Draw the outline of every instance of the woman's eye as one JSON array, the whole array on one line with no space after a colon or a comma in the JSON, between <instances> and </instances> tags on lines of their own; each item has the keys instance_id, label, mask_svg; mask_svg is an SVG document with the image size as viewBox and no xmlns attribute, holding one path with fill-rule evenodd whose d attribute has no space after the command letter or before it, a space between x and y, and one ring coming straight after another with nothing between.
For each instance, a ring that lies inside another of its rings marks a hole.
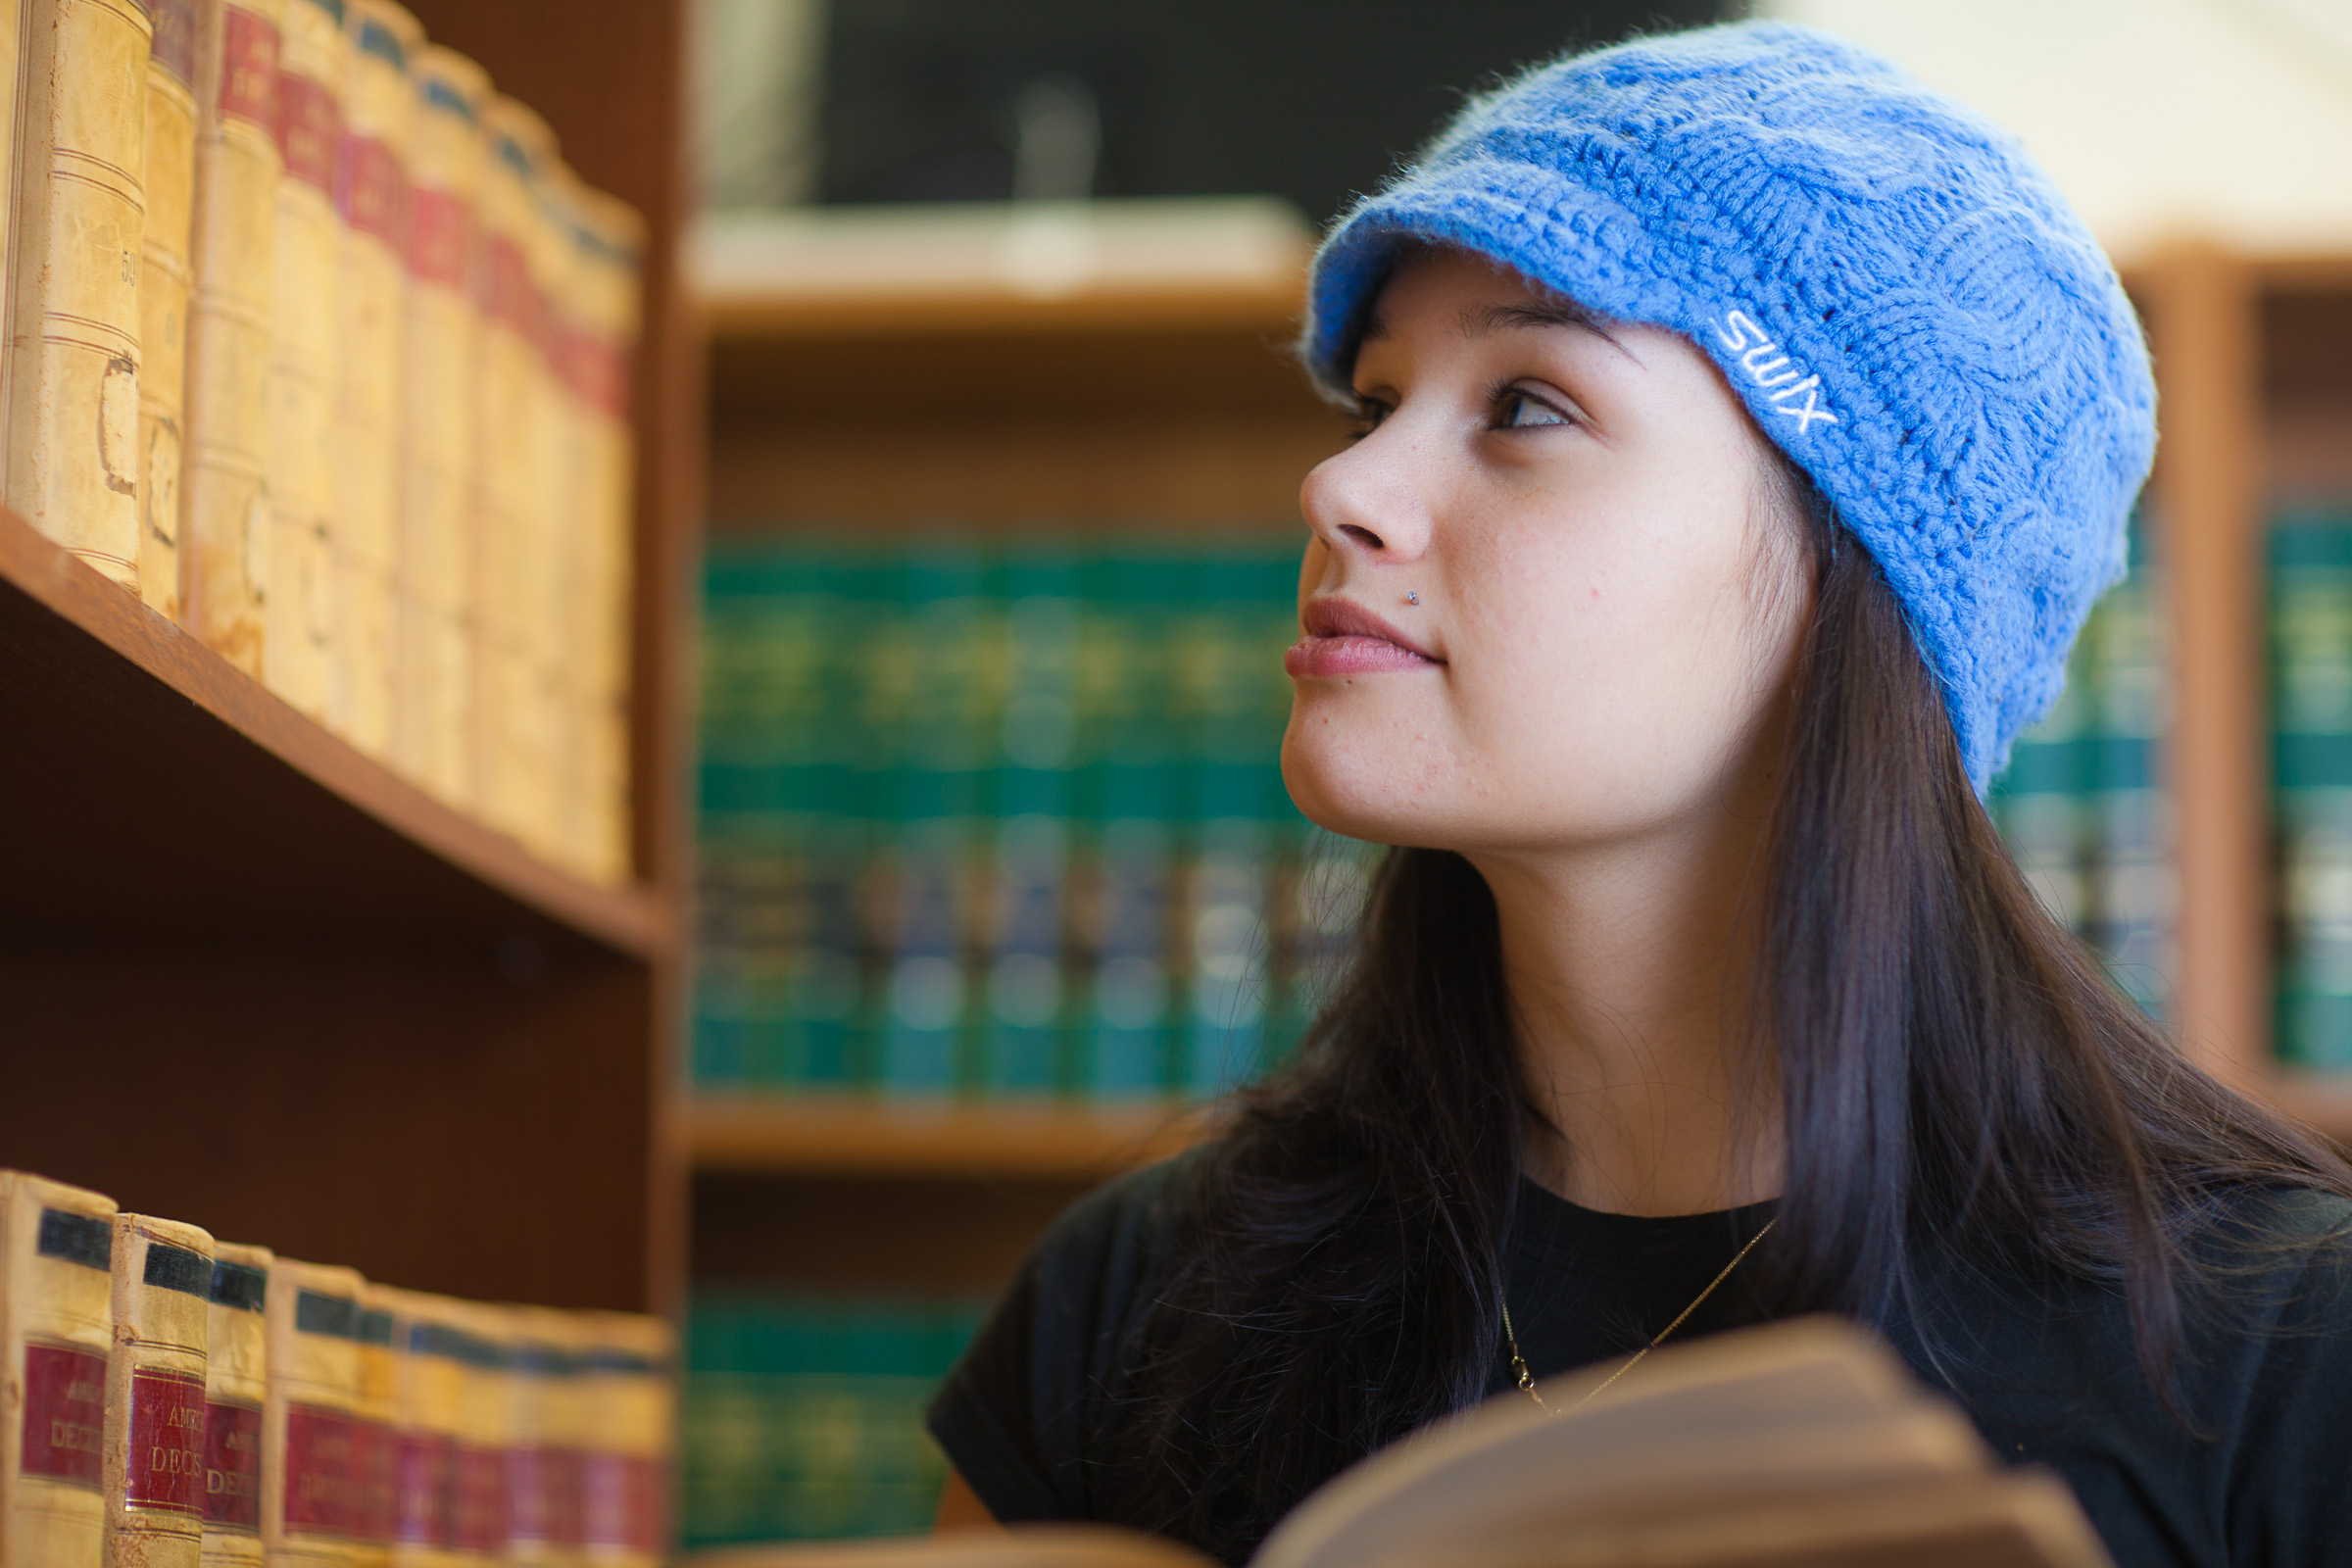
<instances>
[{"instance_id":1,"label":"woman's eye","mask_svg":"<svg viewBox=\"0 0 2352 1568\"><path fill-rule=\"evenodd\" d=\"M1357 401L1352 420L1352 434L1358 438L1369 433L1383 421L1390 411L1387 405L1373 400L1363 399Z\"/></svg>"},{"instance_id":2,"label":"woman's eye","mask_svg":"<svg viewBox=\"0 0 2352 1568\"><path fill-rule=\"evenodd\" d=\"M1507 391L1499 399L1497 427L1507 429L1525 428L1568 424L1572 422L1555 409L1523 392Z\"/></svg>"}]
</instances>

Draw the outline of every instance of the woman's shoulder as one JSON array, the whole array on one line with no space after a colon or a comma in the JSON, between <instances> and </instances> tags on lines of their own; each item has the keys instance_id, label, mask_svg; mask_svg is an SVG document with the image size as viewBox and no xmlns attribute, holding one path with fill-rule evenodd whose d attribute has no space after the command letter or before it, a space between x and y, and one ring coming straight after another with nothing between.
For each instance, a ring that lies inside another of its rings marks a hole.
<instances>
[{"instance_id":1,"label":"woman's shoulder","mask_svg":"<svg viewBox=\"0 0 2352 1568\"><path fill-rule=\"evenodd\" d=\"M1077 1200L1050 1225L1031 1253L1031 1272L1055 1279L1076 1276L1137 1284L1168 1266L1188 1227L1194 1206L1195 1174L1205 1153L1200 1148L1128 1173L1095 1188Z\"/></svg>"}]
</instances>

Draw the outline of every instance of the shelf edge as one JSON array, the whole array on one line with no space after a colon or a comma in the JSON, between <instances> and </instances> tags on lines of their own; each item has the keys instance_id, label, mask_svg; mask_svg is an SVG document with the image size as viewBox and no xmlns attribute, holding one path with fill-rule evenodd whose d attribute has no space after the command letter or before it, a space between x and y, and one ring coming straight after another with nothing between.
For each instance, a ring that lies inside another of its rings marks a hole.
<instances>
[{"instance_id":1,"label":"shelf edge","mask_svg":"<svg viewBox=\"0 0 2352 1568\"><path fill-rule=\"evenodd\" d=\"M601 889L534 857L518 843L444 805L296 710L129 591L102 575L14 513L0 508L0 580L304 777L466 875L626 956L651 961L672 943L662 897L643 884Z\"/></svg>"},{"instance_id":2,"label":"shelf edge","mask_svg":"<svg viewBox=\"0 0 2352 1568\"><path fill-rule=\"evenodd\" d=\"M907 1100L858 1095L705 1095L690 1096L683 1109L687 1146L696 1171L747 1175L1086 1178L1115 1175L1180 1152L1208 1135L1211 1119L1209 1107L1173 1102L1105 1107L1052 1101Z\"/></svg>"}]
</instances>

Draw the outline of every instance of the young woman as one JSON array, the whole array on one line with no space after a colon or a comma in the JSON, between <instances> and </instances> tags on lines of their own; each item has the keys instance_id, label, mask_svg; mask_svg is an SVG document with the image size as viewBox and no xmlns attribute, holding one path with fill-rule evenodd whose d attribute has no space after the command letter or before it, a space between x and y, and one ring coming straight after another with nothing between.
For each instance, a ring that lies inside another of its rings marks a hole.
<instances>
[{"instance_id":1,"label":"young woman","mask_svg":"<svg viewBox=\"0 0 2352 1568\"><path fill-rule=\"evenodd\" d=\"M1998 1452L2066 1474L2122 1564L2352 1563L2352 1173L2314 1142L2197 1072L2035 903L1979 800L2015 733L2048 705L2088 606L2121 566L2124 518L2150 462L2153 397L2141 339L2109 264L2009 140L1869 56L1814 32L1750 24L1633 43L1541 69L1469 109L1414 168L1345 219L1317 258L1307 362L1359 415L1359 439L1311 473L1285 776L1301 810L1333 831L1389 845L1351 972L1292 1068L1239 1101L1213 1143L1094 1194L1047 1236L932 1409L956 1472L944 1518L1102 1519L1171 1534L1236 1562L1315 1484L1410 1430L1522 1381L1772 1315L1830 1309L1871 1323L1971 1413Z\"/></svg>"}]
</instances>

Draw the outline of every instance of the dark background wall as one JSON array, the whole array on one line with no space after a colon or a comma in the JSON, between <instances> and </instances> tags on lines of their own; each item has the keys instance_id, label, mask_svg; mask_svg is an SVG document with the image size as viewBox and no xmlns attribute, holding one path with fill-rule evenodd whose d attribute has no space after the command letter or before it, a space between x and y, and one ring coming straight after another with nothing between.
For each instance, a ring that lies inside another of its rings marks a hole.
<instances>
[{"instance_id":1,"label":"dark background wall","mask_svg":"<svg viewBox=\"0 0 2352 1568\"><path fill-rule=\"evenodd\" d=\"M1420 0L831 0L826 36L817 199L831 203L1003 199L1011 196L1282 194L1319 222L1372 185L1434 131L1471 90L1572 47L1710 22L1740 9L1736 0L1600 0L1440 6Z\"/></svg>"}]
</instances>

